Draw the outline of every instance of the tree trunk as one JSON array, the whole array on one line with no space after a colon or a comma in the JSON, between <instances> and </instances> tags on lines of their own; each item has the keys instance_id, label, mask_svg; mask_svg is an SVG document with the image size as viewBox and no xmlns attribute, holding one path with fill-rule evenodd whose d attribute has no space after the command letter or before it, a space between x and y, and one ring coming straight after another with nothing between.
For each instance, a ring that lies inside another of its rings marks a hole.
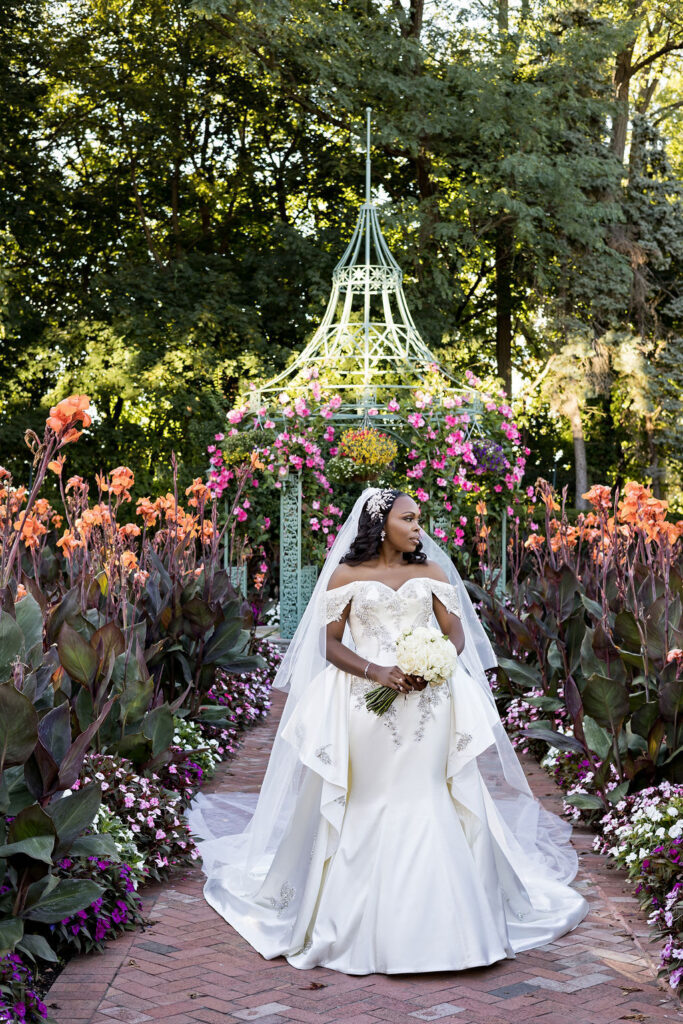
<instances>
[{"instance_id":1,"label":"tree trunk","mask_svg":"<svg viewBox=\"0 0 683 1024\"><path fill-rule=\"evenodd\" d=\"M624 162L629 116L629 95L632 72L633 44L617 55L614 74L614 83L617 108L612 128L611 149L620 161Z\"/></svg>"},{"instance_id":2,"label":"tree trunk","mask_svg":"<svg viewBox=\"0 0 683 1024\"><path fill-rule=\"evenodd\" d=\"M572 432L574 452L575 476L575 508L582 511L588 507L588 503L582 496L588 489L587 462L585 444L580 405L576 396L572 391L566 395L563 405L563 411L569 420Z\"/></svg>"},{"instance_id":3,"label":"tree trunk","mask_svg":"<svg viewBox=\"0 0 683 1024\"><path fill-rule=\"evenodd\" d=\"M508 397L511 395L511 357L512 335L512 289L511 285L513 233L511 225L507 222L500 225L496 230L495 245L496 329L496 356L498 376L502 378Z\"/></svg>"},{"instance_id":4,"label":"tree trunk","mask_svg":"<svg viewBox=\"0 0 683 1024\"><path fill-rule=\"evenodd\" d=\"M664 499L666 492L666 466L660 464L659 457L655 443L655 433L654 416L648 412L645 416L645 439L646 449L649 460L647 471L652 481L652 492L654 497L660 500Z\"/></svg>"}]
</instances>

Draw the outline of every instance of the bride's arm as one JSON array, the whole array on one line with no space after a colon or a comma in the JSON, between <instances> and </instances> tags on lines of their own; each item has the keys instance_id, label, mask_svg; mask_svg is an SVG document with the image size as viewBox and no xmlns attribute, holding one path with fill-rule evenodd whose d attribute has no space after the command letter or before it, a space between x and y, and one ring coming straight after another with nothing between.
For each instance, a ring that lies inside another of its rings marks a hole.
<instances>
[{"instance_id":1,"label":"bride's arm","mask_svg":"<svg viewBox=\"0 0 683 1024\"><path fill-rule=\"evenodd\" d=\"M396 666L380 666L360 656L342 643L342 639L350 608L350 601L342 613L340 619L330 622L327 626L326 637L326 654L327 660L343 671L363 678L367 678L381 685L387 686L400 692L410 692L412 687L401 670Z\"/></svg>"},{"instance_id":2,"label":"bride's arm","mask_svg":"<svg viewBox=\"0 0 683 1024\"><path fill-rule=\"evenodd\" d=\"M438 623L443 633L447 635L456 648L459 655L465 647L465 637L464 632L460 618L455 614L449 611L435 594L433 600L433 610Z\"/></svg>"}]
</instances>

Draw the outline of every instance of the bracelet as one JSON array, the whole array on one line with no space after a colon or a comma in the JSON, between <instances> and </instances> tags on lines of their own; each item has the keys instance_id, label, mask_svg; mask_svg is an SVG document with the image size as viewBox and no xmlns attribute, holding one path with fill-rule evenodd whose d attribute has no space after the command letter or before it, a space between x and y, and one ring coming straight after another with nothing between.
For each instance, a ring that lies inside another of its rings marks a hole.
<instances>
[{"instance_id":1,"label":"bracelet","mask_svg":"<svg viewBox=\"0 0 683 1024\"><path fill-rule=\"evenodd\" d=\"M368 662L365 667L364 673L364 677L367 679L369 678L367 674L367 671L371 663L372 662Z\"/></svg>"}]
</instances>

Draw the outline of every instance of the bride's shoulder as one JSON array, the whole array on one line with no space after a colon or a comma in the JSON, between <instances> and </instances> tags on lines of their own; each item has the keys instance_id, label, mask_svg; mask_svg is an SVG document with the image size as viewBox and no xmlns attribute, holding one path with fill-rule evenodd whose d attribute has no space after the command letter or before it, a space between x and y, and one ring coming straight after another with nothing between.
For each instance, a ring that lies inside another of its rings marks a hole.
<instances>
[{"instance_id":1,"label":"bride's shoulder","mask_svg":"<svg viewBox=\"0 0 683 1024\"><path fill-rule=\"evenodd\" d=\"M333 572L329 580L327 590L329 591L340 588L356 581L359 577L354 566L344 564L340 564Z\"/></svg>"},{"instance_id":2,"label":"bride's shoulder","mask_svg":"<svg viewBox=\"0 0 683 1024\"><path fill-rule=\"evenodd\" d=\"M427 560L419 566L423 575L438 582L448 583L450 582L445 572L437 562Z\"/></svg>"}]
</instances>

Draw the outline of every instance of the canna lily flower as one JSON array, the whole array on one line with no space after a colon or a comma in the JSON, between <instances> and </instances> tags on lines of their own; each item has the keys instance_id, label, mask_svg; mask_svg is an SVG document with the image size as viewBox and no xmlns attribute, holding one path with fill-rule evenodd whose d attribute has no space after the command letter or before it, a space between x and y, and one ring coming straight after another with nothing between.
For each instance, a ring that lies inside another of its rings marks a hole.
<instances>
[{"instance_id":1,"label":"canna lily flower","mask_svg":"<svg viewBox=\"0 0 683 1024\"><path fill-rule=\"evenodd\" d=\"M92 420L87 411L91 402L87 395L73 395L61 401L55 406L50 409L50 415L46 422L46 426L59 436L62 445L76 440L80 437L81 431L77 430L75 425L80 422L85 427L91 426Z\"/></svg>"},{"instance_id":2,"label":"canna lily flower","mask_svg":"<svg viewBox=\"0 0 683 1024\"><path fill-rule=\"evenodd\" d=\"M61 475L62 471L66 458L64 455L58 455L55 460L51 460L48 464L48 469L49 469L58 475Z\"/></svg>"}]
</instances>

